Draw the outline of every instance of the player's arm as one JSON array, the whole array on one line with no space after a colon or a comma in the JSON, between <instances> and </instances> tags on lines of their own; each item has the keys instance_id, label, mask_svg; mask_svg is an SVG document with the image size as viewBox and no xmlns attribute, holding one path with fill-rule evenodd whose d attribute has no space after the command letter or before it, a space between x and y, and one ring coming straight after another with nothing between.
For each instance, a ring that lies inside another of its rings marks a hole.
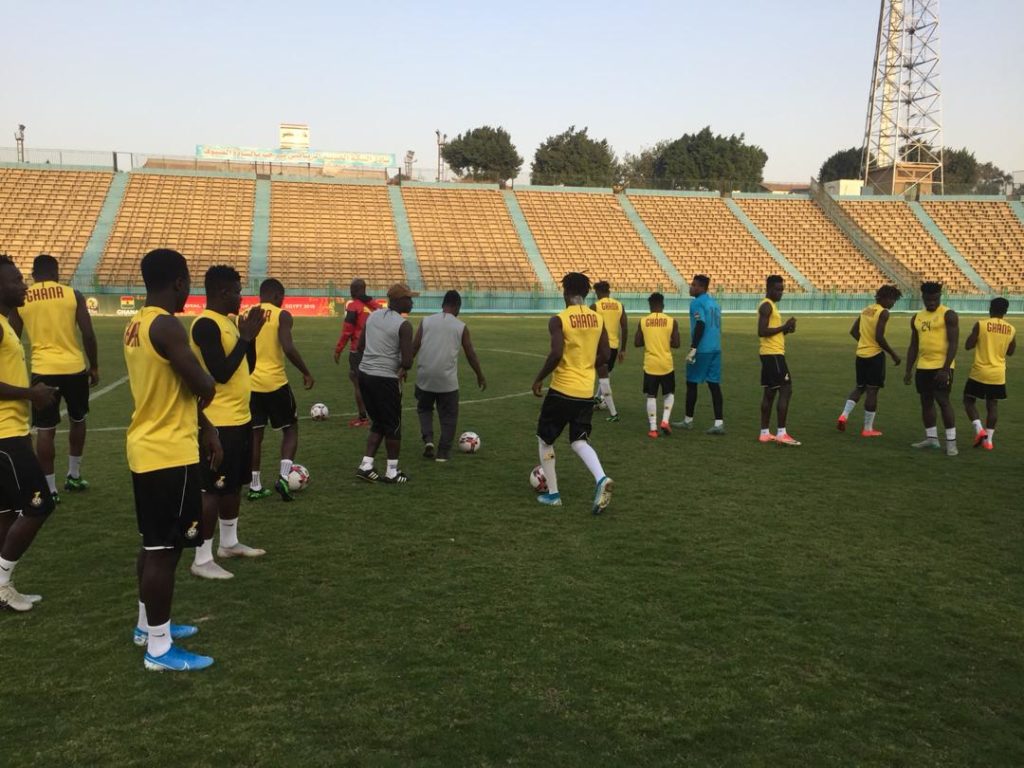
<instances>
[{"instance_id":1,"label":"player's arm","mask_svg":"<svg viewBox=\"0 0 1024 768\"><path fill-rule=\"evenodd\" d=\"M420 349L422 341L422 334L423 326L422 321L416 331L415 336L413 340L413 357L417 356Z\"/></svg>"},{"instance_id":2,"label":"player's arm","mask_svg":"<svg viewBox=\"0 0 1024 768\"><path fill-rule=\"evenodd\" d=\"M357 312L349 310L347 310L344 319L342 327L342 331L334 351L334 360L337 365L341 354L349 340L353 337L357 328Z\"/></svg>"},{"instance_id":3,"label":"player's arm","mask_svg":"<svg viewBox=\"0 0 1024 768\"><path fill-rule=\"evenodd\" d=\"M479 360L472 343L469 328L464 327L462 337L462 347L468 363L476 375L479 388L482 390L486 390L486 380L481 367Z\"/></svg>"},{"instance_id":4,"label":"player's arm","mask_svg":"<svg viewBox=\"0 0 1024 768\"><path fill-rule=\"evenodd\" d=\"M948 310L945 314L944 322L947 339L947 352L943 367L936 374L936 381L943 383L948 382L951 375L951 367L958 351L959 339L959 320L957 314L952 310Z\"/></svg>"},{"instance_id":5,"label":"player's arm","mask_svg":"<svg viewBox=\"0 0 1024 768\"><path fill-rule=\"evenodd\" d=\"M769 326L769 323L772 311L771 307L768 303L764 303L759 307L758 314L758 337L768 337L782 333L789 333L795 330L795 318L791 318L779 326Z\"/></svg>"},{"instance_id":6,"label":"player's arm","mask_svg":"<svg viewBox=\"0 0 1024 768\"><path fill-rule=\"evenodd\" d=\"M686 359L687 363L693 363L697 354L697 350L705 332L706 326L704 321L698 317L692 330L691 346L687 354Z\"/></svg>"},{"instance_id":7,"label":"player's arm","mask_svg":"<svg viewBox=\"0 0 1024 768\"><path fill-rule=\"evenodd\" d=\"M673 324L670 339L670 347L674 349L679 348L681 344L680 334L677 320L673 319Z\"/></svg>"},{"instance_id":8,"label":"player's arm","mask_svg":"<svg viewBox=\"0 0 1024 768\"><path fill-rule=\"evenodd\" d=\"M29 400L37 409L42 410L52 405L56 400L58 389L41 383L36 384L29 387L20 387L0 381L0 400ZM2 341L4 331L0 326L0 341Z\"/></svg>"},{"instance_id":9,"label":"player's arm","mask_svg":"<svg viewBox=\"0 0 1024 768\"><path fill-rule=\"evenodd\" d=\"M17 308L12 308L7 319L12 328L19 339L22 337L23 331L23 319L21 318Z\"/></svg>"},{"instance_id":10,"label":"player's arm","mask_svg":"<svg viewBox=\"0 0 1024 768\"><path fill-rule=\"evenodd\" d=\"M976 322L965 342L965 350L970 350L976 347L980 331L980 323Z\"/></svg>"},{"instance_id":11,"label":"player's arm","mask_svg":"<svg viewBox=\"0 0 1024 768\"><path fill-rule=\"evenodd\" d=\"M595 359L595 368L599 378L607 378L609 374L608 371L608 363L611 352L606 328L602 328Z\"/></svg>"},{"instance_id":12,"label":"player's arm","mask_svg":"<svg viewBox=\"0 0 1024 768\"><path fill-rule=\"evenodd\" d=\"M644 338L642 328L642 320L638 322L637 329L634 336L634 346L638 348L644 347Z\"/></svg>"},{"instance_id":13,"label":"player's arm","mask_svg":"<svg viewBox=\"0 0 1024 768\"><path fill-rule=\"evenodd\" d=\"M414 355L413 350L413 337L412 324L407 320L402 323L399 329L399 339L400 367L398 371L398 376L400 380L404 380L407 372L412 367Z\"/></svg>"},{"instance_id":14,"label":"player's arm","mask_svg":"<svg viewBox=\"0 0 1024 768\"><path fill-rule=\"evenodd\" d=\"M853 339L859 342L860 338L860 319L858 316L854 321L849 333Z\"/></svg>"},{"instance_id":15,"label":"player's arm","mask_svg":"<svg viewBox=\"0 0 1024 768\"><path fill-rule=\"evenodd\" d=\"M880 315L876 324L875 335L875 341L885 353L889 354L893 361L897 366L901 363L901 359L888 343L885 337L885 333L890 315L889 310L883 310Z\"/></svg>"},{"instance_id":16,"label":"player's arm","mask_svg":"<svg viewBox=\"0 0 1024 768\"><path fill-rule=\"evenodd\" d=\"M99 383L98 362L98 347L96 337L88 310L85 298L79 291L75 289L76 307L75 320L81 334L83 346L89 365L88 371L90 386L95 386Z\"/></svg>"},{"instance_id":17,"label":"player's arm","mask_svg":"<svg viewBox=\"0 0 1024 768\"><path fill-rule=\"evenodd\" d=\"M912 372L918 353L919 342L917 330L914 324L914 317L912 316L910 320L911 333L911 337L906 356L906 363L904 379L904 383L907 384L911 383Z\"/></svg>"},{"instance_id":18,"label":"player's arm","mask_svg":"<svg viewBox=\"0 0 1024 768\"><path fill-rule=\"evenodd\" d=\"M622 363L625 357L626 340L628 337L628 320L627 311L623 305L619 320L619 336L620 340L619 349L617 355L617 362Z\"/></svg>"},{"instance_id":19,"label":"player's arm","mask_svg":"<svg viewBox=\"0 0 1024 768\"><path fill-rule=\"evenodd\" d=\"M158 354L168 360L173 370L180 376L187 386L199 400L201 408L206 407L215 395L215 383L213 378L202 366L189 347L185 330L180 321L170 315L162 315L154 320L150 327L150 340Z\"/></svg>"},{"instance_id":20,"label":"player's arm","mask_svg":"<svg viewBox=\"0 0 1024 768\"><path fill-rule=\"evenodd\" d=\"M1016 349L1016 340L1015 338L1011 340L1006 351L1006 356L1008 357L1013 355Z\"/></svg>"},{"instance_id":21,"label":"player's arm","mask_svg":"<svg viewBox=\"0 0 1024 768\"><path fill-rule=\"evenodd\" d=\"M560 318L556 315L550 318L548 326L551 341L549 353L535 379L532 386L533 393L538 397L542 396L543 383L547 376L551 374L560 362L564 352L564 339L563 330Z\"/></svg>"},{"instance_id":22,"label":"player's arm","mask_svg":"<svg viewBox=\"0 0 1024 768\"><path fill-rule=\"evenodd\" d=\"M207 317L198 319L193 325L191 331L192 339L199 348L203 364L218 384L225 384L230 380L246 355L252 340L240 336L234 348L226 356L221 343L220 330L214 320ZM262 316L262 311L251 314Z\"/></svg>"},{"instance_id":23,"label":"player's arm","mask_svg":"<svg viewBox=\"0 0 1024 768\"><path fill-rule=\"evenodd\" d=\"M216 469L222 464L223 458L223 449L219 439L219 432L215 426L210 422L203 409L201 404L198 410L198 421L200 429L200 442L204 454L210 457L210 469Z\"/></svg>"},{"instance_id":24,"label":"player's arm","mask_svg":"<svg viewBox=\"0 0 1024 768\"><path fill-rule=\"evenodd\" d=\"M282 310L279 317L279 326L278 335L281 346L288 360L299 370L303 377L304 388L309 391L314 385L315 381L303 360L294 343L292 335L293 319L288 311Z\"/></svg>"}]
</instances>

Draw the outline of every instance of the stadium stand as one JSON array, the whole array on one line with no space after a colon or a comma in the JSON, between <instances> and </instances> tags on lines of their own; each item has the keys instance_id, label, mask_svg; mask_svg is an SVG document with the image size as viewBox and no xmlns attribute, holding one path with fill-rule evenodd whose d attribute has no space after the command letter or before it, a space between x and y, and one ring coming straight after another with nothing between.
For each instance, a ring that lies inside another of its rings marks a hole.
<instances>
[{"instance_id":1,"label":"stadium stand","mask_svg":"<svg viewBox=\"0 0 1024 768\"><path fill-rule=\"evenodd\" d=\"M847 292L873 292L878 286L892 281L863 255L810 199L785 197L781 199L755 198L737 198L736 202L754 223L798 270L812 282L816 290Z\"/></svg>"},{"instance_id":2,"label":"stadium stand","mask_svg":"<svg viewBox=\"0 0 1024 768\"><path fill-rule=\"evenodd\" d=\"M29 274L33 258L40 253L49 253L60 260L62 279L70 279L79 262L95 226L113 176L112 172L94 171L60 171L0 168L0 252L6 252L14 259L25 275Z\"/></svg>"},{"instance_id":3,"label":"stadium stand","mask_svg":"<svg viewBox=\"0 0 1024 768\"><path fill-rule=\"evenodd\" d=\"M403 187L402 194L426 289L443 289L527 290L539 282L515 230L499 189L466 189Z\"/></svg>"},{"instance_id":4,"label":"stadium stand","mask_svg":"<svg viewBox=\"0 0 1024 768\"><path fill-rule=\"evenodd\" d=\"M766 275L781 274L786 280L786 291L798 293L801 289L733 214L720 197L630 195L630 200L669 258L685 278L689 279L695 274L705 274L712 277L712 291L759 292L764 291Z\"/></svg>"},{"instance_id":5,"label":"stadium stand","mask_svg":"<svg viewBox=\"0 0 1024 768\"><path fill-rule=\"evenodd\" d=\"M976 289L971 281L951 260L925 229L905 203L899 200L861 201L841 200L840 205L873 239L917 277L923 280L935 280L943 283L947 291L955 293L975 293Z\"/></svg>"},{"instance_id":6,"label":"stadium stand","mask_svg":"<svg viewBox=\"0 0 1024 768\"><path fill-rule=\"evenodd\" d=\"M930 200L921 203L925 210L956 248L995 292L1016 293L1024 292L1024 227L1006 202L973 200L949 201Z\"/></svg>"},{"instance_id":7,"label":"stadium stand","mask_svg":"<svg viewBox=\"0 0 1024 768\"><path fill-rule=\"evenodd\" d=\"M122 285L139 282L139 262L142 255L155 248L166 247L180 251L188 259L194 282L199 281L210 265L227 264L236 268L245 282L248 272L252 228L255 181L246 179L136 173L131 176L103 257L98 265L97 278L101 284Z\"/></svg>"},{"instance_id":8,"label":"stadium stand","mask_svg":"<svg viewBox=\"0 0 1024 768\"><path fill-rule=\"evenodd\" d=\"M675 291L674 284L648 250L612 194L560 192L515 191L516 196L544 261L556 280L568 271L584 271L594 280L609 280L616 291L649 291L658 288L664 291Z\"/></svg>"},{"instance_id":9,"label":"stadium stand","mask_svg":"<svg viewBox=\"0 0 1024 768\"><path fill-rule=\"evenodd\" d=\"M371 287L380 288L406 279L386 185L370 185L273 181L271 185L271 204L268 273L282 280L286 285L346 287L355 276L362 277Z\"/></svg>"}]
</instances>

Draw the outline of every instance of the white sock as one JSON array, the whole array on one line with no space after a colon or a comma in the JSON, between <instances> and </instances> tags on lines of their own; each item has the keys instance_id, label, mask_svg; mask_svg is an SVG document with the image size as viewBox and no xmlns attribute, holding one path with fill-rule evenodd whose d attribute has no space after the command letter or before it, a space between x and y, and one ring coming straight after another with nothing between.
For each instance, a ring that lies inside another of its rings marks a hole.
<instances>
[{"instance_id":1,"label":"white sock","mask_svg":"<svg viewBox=\"0 0 1024 768\"><path fill-rule=\"evenodd\" d=\"M137 628L147 633L149 628L147 618L145 604L139 600L138 604L139 610L138 617Z\"/></svg>"},{"instance_id":2,"label":"white sock","mask_svg":"<svg viewBox=\"0 0 1024 768\"><path fill-rule=\"evenodd\" d=\"M148 633L147 651L150 656L155 657L161 656L170 650L172 643L170 629L170 620L163 624L156 626L149 626Z\"/></svg>"},{"instance_id":3,"label":"white sock","mask_svg":"<svg viewBox=\"0 0 1024 768\"><path fill-rule=\"evenodd\" d=\"M654 432L657 428L657 407L656 398L652 397L648 397L646 400L647 415L649 423L649 429Z\"/></svg>"},{"instance_id":4,"label":"white sock","mask_svg":"<svg viewBox=\"0 0 1024 768\"><path fill-rule=\"evenodd\" d=\"M48 486L51 493L57 493L57 488L55 478L55 474L49 474L45 476Z\"/></svg>"},{"instance_id":5,"label":"white sock","mask_svg":"<svg viewBox=\"0 0 1024 768\"><path fill-rule=\"evenodd\" d=\"M927 427L925 430L926 434L926 438L932 439L938 441L938 436L937 427Z\"/></svg>"},{"instance_id":6,"label":"white sock","mask_svg":"<svg viewBox=\"0 0 1024 768\"><path fill-rule=\"evenodd\" d=\"M848 418L856 406L856 402L848 399L845 403L842 413L842 418Z\"/></svg>"},{"instance_id":7,"label":"white sock","mask_svg":"<svg viewBox=\"0 0 1024 768\"><path fill-rule=\"evenodd\" d=\"M600 481L605 475L599 458L596 452L590 444L585 440L578 440L571 443L571 447L582 460L594 477L595 481Z\"/></svg>"},{"instance_id":8,"label":"white sock","mask_svg":"<svg viewBox=\"0 0 1024 768\"><path fill-rule=\"evenodd\" d=\"M770 429L761 429L760 431L760 435L763 436L769 436L770 434Z\"/></svg>"},{"instance_id":9,"label":"white sock","mask_svg":"<svg viewBox=\"0 0 1024 768\"><path fill-rule=\"evenodd\" d=\"M981 419L974 419L972 423L976 435L984 431L984 428Z\"/></svg>"},{"instance_id":10,"label":"white sock","mask_svg":"<svg viewBox=\"0 0 1024 768\"><path fill-rule=\"evenodd\" d=\"M398 459L387 459L386 478L392 478L396 476L398 472Z\"/></svg>"},{"instance_id":11,"label":"white sock","mask_svg":"<svg viewBox=\"0 0 1024 768\"><path fill-rule=\"evenodd\" d=\"M0 586L7 585L11 581L14 569L18 561L9 561L0 557Z\"/></svg>"},{"instance_id":12,"label":"white sock","mask_svg":"<svg viewBox=\"0 0 1024 768\"><path fill-rule=\"evenodd\" d=\"M68 456L68 470L67 474L76 478L80 476L80 468L82 457L80 456Z\"/></svg>"},{"instance_id":13,"label":"white sock","mask_svg":"<svg viewBox=\"0 0 1024 768\"><path fill-rule=\"evenodd\" d=\"M665 423L669 422L674 402L674 394L668 394L663 397L663 405L662 422Z\"/></svg>"},{"instance_id":14,"label":"white sock","mask_svg":"<svg viewBox=\"0 0 1024 768\"><path fill-rule=\"evenodd\" d=\"M257 491L262 490L261 475L261 471L252 471L252 479L250 485L250 489Z\"/></svg>"},{"instance_id":15,"label":"white sock","mask_svg":"<svg viewBox=\"0 0 1024 768\"><path fill-rule=\"evenodd\" d=\"M280 462L280 476L287 479L287 478L291 471L293 463L293 460L283 459Z\"/></svg>"},{"instance_id":16,"label":"white sock","mask_svg":"<svg viewBox=\"0 0 1024 768\"><path fill-rule=\"evenodd\" d=\"M203 565L213 560L212 547L213 537L206 539L195 549L194 561L195 565Z\"/></svg>"},{"instance_id":17,"label":"white sock","mask_svg":"<svg viewBox=\"0 0 1024 768\"><path fill-rule=\"evenodd\" d=\"M864 411L864 430L873 430L874 420L875 420L876 412Z\"/></svg>"},{"instance_id":18,"label":"white sock","mask_svg":"<svg viewBox=\"0 0 1024 768\"><path fill-rule=\"evenodd\" d=\"M952 428L945 428L945 437L947 441L956 441L956 427Z\"/></svg>"},{"instance_id":19,"label":"white sock","mask_svg":"<svg viewBox=\"0 0 1024 768\"><path fill-rule=\"evenodd\" d=\"M609 378L600 378L598 384L599 384L598 389L603 401L607 406L609 411L612 416L617 415L617 411L615 407Z\"/></svg>"},{"instance_id":20,"label":"white sock","mask_svg":"<svg viewBox=\"0 0 1024 768\"><path fill-rule=\"evenodd\" d=\"M363 471L372 470L374 463L374 458L371 456L364 456L360 464L359 469Z\"/></svg>"},{"instance_id":21,"label":"white sock","mask_svg":"<svg viewBox=\"0 0 1024 768\"><path fill-rule=\"evenodd\" d=\"M541 465L546 478L549 493L558 494L558 488L556 470L555 454L553 446L546 444L543 440L538 437L539 456Z\"/></svg>"},{"instance_id":22,"label":"white sock","mask_svg":"<svg viewBox=\"0 0 1024 768\"><path fill-rule=\"evenodd\" d=\"M993 443L995 427L987 429L987 434L985 442L991 445Z\"/></svg>"},{"instance_id":23,"label":"white sock","mask_svg":"<svg viewBox=\"0 0 1024 768\"><path fill-rule=\"evenodd\" d=\"M222 519L219 520L220 546L228 548L239 544L238 533L238 518L228 520Z\"/></svg>"},{"instance_id":24,"label":"white sock","mask_svg":"<svg viewBox=\"0 0 1024 768\"><path fill-rule=\"evenodd\" d=\"M778 439L787 435L787 431L785 427L779 427L777 430L777 434L776 435Z\"/></svg>"},{"instance_id":25,"label":"white sock","mask_svg":"<svg viewBox=\"0 0 1024 768\"><path fill-rule=\"evenodd\" d=\"M716 427L720 427L724 425L724 420L720 419L715 419L714 422L714 426ZM687 418L687 421L692 421L692 418Z\"/></svg>"}]
</instances>

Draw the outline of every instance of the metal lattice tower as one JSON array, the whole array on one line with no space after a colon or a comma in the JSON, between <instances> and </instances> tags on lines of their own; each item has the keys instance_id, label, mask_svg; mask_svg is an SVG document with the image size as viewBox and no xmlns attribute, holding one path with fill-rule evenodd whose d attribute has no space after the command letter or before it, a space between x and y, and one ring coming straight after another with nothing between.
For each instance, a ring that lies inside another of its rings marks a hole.
<instances>
[{"instance_id":1,"label":"metal lattice tower","mask_svg":"<svg viewBox=\"0 0 1024 768\"><path fill-rule=\"evenodd\" d=\"M941 97L939 82L939 0L881 0L880 12L866 125L862 163L865 184L884 194L943 192Z\"/></svg>"}]
</instances>

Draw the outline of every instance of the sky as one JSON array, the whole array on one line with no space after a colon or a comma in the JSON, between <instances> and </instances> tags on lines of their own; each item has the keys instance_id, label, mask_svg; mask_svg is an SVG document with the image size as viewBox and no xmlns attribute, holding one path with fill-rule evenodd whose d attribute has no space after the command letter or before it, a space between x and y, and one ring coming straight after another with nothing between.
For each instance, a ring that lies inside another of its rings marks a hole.
<instances>
[{"instance_id":1,"label":"sky","mask_svg":"<svg viewBox=\"0 0 1024 768\"><path fill-rule=\"evenodd\" d=\"M741 134L767 152L766 181L806 181L834 151L862 143L879 7L875 0L696 0L450 2L262 2L0 0L0 147L12 147L17 123L25 123L27 147L193 155L197 143L275 148L279 122L309 123L312 148L333 151L416 153L416 166L433 180L436 160L436 128L452 137L482 124L506 127L524 160L523 179L539 143L573 125L608 141L619 157L709 125L715 133ZM979 158L1024 177L1024 0L942 0L940 7L941 81L945 146L971 148Z\"/></svg>"}]
</instances>

